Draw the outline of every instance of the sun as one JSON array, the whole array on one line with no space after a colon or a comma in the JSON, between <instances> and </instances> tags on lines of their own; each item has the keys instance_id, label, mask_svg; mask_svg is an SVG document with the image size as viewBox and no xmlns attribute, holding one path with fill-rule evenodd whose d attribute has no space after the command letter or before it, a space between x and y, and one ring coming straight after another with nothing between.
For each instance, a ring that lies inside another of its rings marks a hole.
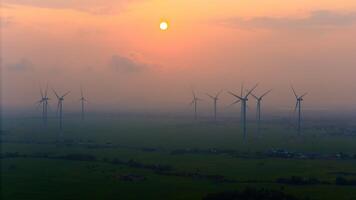
<instances>
[{"instance_id":1,"label":"sun","mask_svg":"<svg viewBox=\"0 0 356 200\"><path fill-rule=\"evenodd\" d=\"M168 22L164 21L163 20L160 24L160 28L163 32L164 31L168 29Z\"/></svg>"}]
</instances>

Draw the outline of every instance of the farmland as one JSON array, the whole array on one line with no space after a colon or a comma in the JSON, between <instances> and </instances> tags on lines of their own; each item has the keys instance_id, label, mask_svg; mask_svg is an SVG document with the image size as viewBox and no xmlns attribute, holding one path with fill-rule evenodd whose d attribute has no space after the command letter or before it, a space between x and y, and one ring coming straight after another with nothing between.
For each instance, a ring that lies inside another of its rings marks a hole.
<instances>
[{"instance_id":1,"label":"farmland","mask_svg":"<svg viewBox=\"0 0 356 200\"><path fill-rule=\"evenodd\" d=\"M239 190L249 187L276 190L303 199L343 199L347 200L356 198L356 137L353 133L354 123L345 129L336 121L331 127L330 122L316 121L308 122L302 134L298 136L293 128L279 121L264 123L262 132L257 133L256 126L252 121L248 125L248 138L243 142L238 120L223 120L216 122L205 120L194 121L186 118L160 117L109 117L95 116L82 121L74 117L65 119L63 132L59 134L55 117L51 118L47 127L43 127L40 119L29 117L4 118L2 122L1 141L1 182L3 199L68 199L201 199L212 193Z\"/></svg>"}]
</instances>

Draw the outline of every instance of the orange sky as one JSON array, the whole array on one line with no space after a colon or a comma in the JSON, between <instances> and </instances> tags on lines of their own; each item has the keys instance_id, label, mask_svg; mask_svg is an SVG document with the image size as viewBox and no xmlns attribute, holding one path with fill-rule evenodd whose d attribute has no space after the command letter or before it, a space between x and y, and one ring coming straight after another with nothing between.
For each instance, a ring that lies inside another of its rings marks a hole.
<instances>
[{"instance_id":1,"label":"orange sky","mask_svg":"<svg viewBox=\"0 0 356 200\"><path fill-rule=\"evenodd\" d=\"M79 84L83 85L87 94L95 106L122 107L129 109L185 109L191 97L190 88L194 88L200 96L205 97L206 92L212 93L221 89L237 91L243 81L249 86L257 82L261 82L257 94L272 87L275 91L266 102L267 106L274 108L288 108L295 103L288 85L292 82L300 92L309 91L310 95L305 103L307 108L326 109L331 107L356 108L356 91L356 80L356 1L352 0L339 1L333 0L298 0L293 1L271 0L267 1L259 0L242 1L236 0L182 0L176 1L154 0L73 0L31 0L3 0L1 10L1 57L2 107L29 107L39 98L38 85L47 83L61 92L72 91L67 103L69 107L75 107L79 98ZM159 31L160 20L167 20L170 26L168 31ZM229 104L233 99L228 95L224 95L222 104Z\"/></svg>"}]
</instances>

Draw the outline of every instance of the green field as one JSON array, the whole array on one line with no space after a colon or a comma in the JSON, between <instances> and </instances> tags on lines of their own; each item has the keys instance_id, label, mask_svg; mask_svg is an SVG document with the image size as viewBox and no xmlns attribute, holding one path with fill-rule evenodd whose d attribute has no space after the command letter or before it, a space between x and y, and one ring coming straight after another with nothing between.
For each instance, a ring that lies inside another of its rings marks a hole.
<instances>
[{"instance_id":1,"label":"green field","mask_svg":"<svg viewBox=\"0 0 356 200\"><path fill-rule=\"evenodd\" d=\"M356 185L345 185L335 184L335 179L340 176L349 180L356 180L356 159L320 158L309 159L270 157L263 153L273 149L286 149L290 151L304 153L316 153L322 155L334 155L340 152L356 156L356 136L340 136L329 134L327 130L307 128L300 137L292 128L281 123L263 124L263 129L259 135L254 124L249 124L247 141L243 141L238 122L233 121L214 123L207 121L194 122L190 120L158 117L147 118L139 117L119 117L111 118L98 116L83 121L69 118L64 121L64 130L60 139L55 118L51 119L47 128L42 127L40 119L34 118L12 118L2 120L1 147L1 189L2 199L201 199L209 193L231 190L240 190L247 187L265 188L279 190L303 199L307 197L311 199L332 199L347 200L356 199ZM279 178L289 178L293 176L318 179L321 183L295 185L276 182ZM147 166L170 166L169 171L159 172L153 167L136 167L134 162ZM68 155L91 155L94 159L82 160L68 159ZM120 177L134 174L145 179L125 181ZM218 175L229 181L219 181L210 177ZM3 156L10 153L17 153L19 156ZM184 153L174 154L176 150L188 151ZM225 150L232 153L216 153ZM122 163L113 163L116 158Z\"/></svg>"}]
</instances>

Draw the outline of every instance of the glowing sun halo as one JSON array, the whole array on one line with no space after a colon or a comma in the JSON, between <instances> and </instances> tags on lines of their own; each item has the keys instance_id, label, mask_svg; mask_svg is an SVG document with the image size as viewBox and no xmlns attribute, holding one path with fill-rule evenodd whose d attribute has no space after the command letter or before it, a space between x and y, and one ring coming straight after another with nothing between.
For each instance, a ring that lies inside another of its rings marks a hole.
<instances>
[{"instance_id":1,"label":"glowing sun halo","mask_svg":"<svg viewBox=\"0 0 356 200\"><path fill-rule=\"evenodd\" d=\"M168 23L166 21L162 21L160 24L160 28L163 32L164 31L168 29Z\"/></svg>"}]
</instances>

